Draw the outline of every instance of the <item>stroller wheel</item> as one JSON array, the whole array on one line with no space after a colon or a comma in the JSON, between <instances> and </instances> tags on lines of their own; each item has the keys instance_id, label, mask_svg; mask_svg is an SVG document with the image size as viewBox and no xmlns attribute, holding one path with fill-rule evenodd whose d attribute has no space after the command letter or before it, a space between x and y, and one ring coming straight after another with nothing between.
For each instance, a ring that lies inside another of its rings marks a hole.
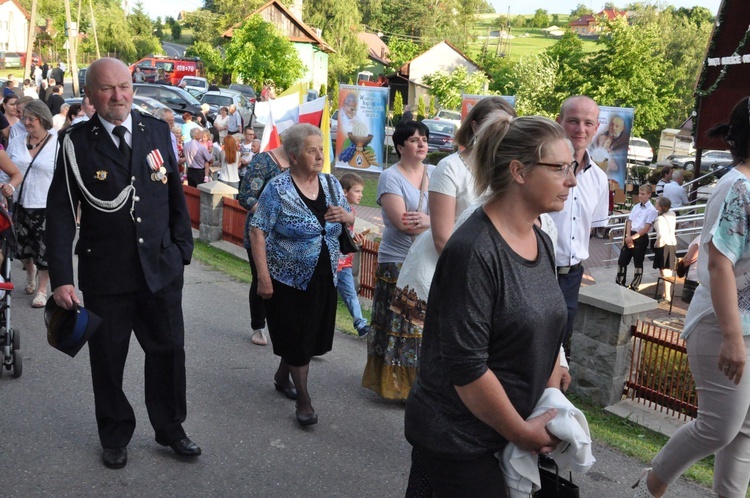
<instances>
[{"instance_id":1,"label":"stroller wheel","mask_svg":"<svg viewBox=\"0 0 750 498\"><path fill-rule=\"evenodd\" d=\"M20 333L18 330L12 329L12 346L13 350L19 350L20 348Z\"/></svg>"},{"instance_id":2,"label":"stroller wheel","mask_svg":"<svg viewBox=\"0 0 750 498\"><path fill-rule=\"evenodd\" d=\"M12 378L18 378L22 375L23 369L22 353L19 351L15 351L13 354L14 360L13 365L13 369Z\"/></svg>"}]
</instances>

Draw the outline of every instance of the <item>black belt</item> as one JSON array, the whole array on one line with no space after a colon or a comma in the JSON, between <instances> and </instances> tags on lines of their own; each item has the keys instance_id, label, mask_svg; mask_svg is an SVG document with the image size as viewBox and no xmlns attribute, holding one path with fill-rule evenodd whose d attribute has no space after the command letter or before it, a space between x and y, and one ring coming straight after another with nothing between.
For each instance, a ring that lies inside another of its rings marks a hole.
<instances>
[{"instance_id":1,"label":"black belt","mask_svg":"<svg viewBox=\"0 0 750 498\"><path fill-rule=\"evenodd\" d=\"M570 273L575 272L581 269L582 268L582 264L580 262L576 264L569 266L558 266L557 269L557 274L560 275L566 275Z\"/></svg>"}]
</instances>

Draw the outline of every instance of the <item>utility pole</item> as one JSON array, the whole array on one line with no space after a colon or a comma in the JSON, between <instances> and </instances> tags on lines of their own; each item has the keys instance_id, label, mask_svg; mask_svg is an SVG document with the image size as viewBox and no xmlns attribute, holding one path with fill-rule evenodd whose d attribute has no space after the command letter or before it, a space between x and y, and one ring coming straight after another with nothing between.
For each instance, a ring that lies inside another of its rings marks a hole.
<instances>
[{"instance_id":1,"label":"utility pole","mask_svg":"<svg viewBox=\"0 0 750 498\"><path fill-rule=\"evenodd\" d=\"M65 11L66 15L66 33L67 37L66 44L68 49L69 61L69 68L73 78L72 84L73 90L75 96L79 95L78 72L77 65L77 45L76 40L78 33L78 27L77 23L73 23L71 19L70 0L64 0Z\"/></svg>"},{"instance_id":2,"label":"utility pole","mask_svg":"<svg viewBox=\"0 0 750 498\"><path fill-rule=\"evenodd\" d=\"M30 73L30 69L33 53L33 49L35 41L36 14L37 10L37 0L33 0L32 5L31 19L30 19L28 36L25 62L24 67L24 75L28 75L29 79L33 79Z\"/></svg>"},{"instance_id":3,"label":"utility pole","mask_svg":"<svg viewBox=\"0 0 750 498\"><path fill-rule=\"evenodd\" d=\"M94 35L97 59L101 58L96 26L96 22L92 4L92 0L89 0L90 13L91 17L92 24L92 28Z\"/></svg>"}]
</instances>

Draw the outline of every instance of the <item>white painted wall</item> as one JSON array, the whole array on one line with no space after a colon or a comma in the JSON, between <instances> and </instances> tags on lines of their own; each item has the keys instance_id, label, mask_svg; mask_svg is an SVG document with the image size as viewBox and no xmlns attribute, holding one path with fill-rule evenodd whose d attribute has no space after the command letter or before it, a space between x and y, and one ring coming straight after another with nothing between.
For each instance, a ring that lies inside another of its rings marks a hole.
<instances>
[{"instance_id":1,"label":"white painted wall","mask_svg":"<svg viewBox=\"0 0 750 498\"><path fill-rule=\"evenodd\" d=\"M409 77L410 81L422 84L424 76L437 72L451 72L457 67L461 65L466 66L469 73L473 73L479 68L466 59L443 41L436 45L410 62L409 70Z\"/></svg>"},{"instance_id":2,"label":"white painted wall","mask_svg":"<svg viewBox=\"0 0 750 498\"><path fill-rule=\"evenodd\" d=\"M0 5L0 50L5 51L25 53L27 48L28 27L29 29L28 21L22 13L14 3L9 1Z\"/></svg>"}]
</instances>

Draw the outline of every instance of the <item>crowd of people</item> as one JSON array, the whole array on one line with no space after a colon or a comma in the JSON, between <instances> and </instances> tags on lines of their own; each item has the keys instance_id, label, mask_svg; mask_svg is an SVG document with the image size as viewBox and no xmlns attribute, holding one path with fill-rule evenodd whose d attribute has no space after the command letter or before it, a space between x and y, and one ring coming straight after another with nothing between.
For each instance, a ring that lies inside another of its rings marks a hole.
<instances>
[{"instance_id":1,"label":"crowd of people","mask_svg":"<svg viewBox=\"0 0 750 498\"><path fill-rule=\"evenodd\" d=\"M104 465L117 469L127 465L127 447L135 427L135 415L122 388L122 374L133 331L145 353L146 405L157 442L188 458L202 453L181 427L187 416L182 290L184 266L191 262L192 238L182 182L194 187L214 177L238 189L238 201L247 210L245 242L252 280L248 296L253 345L271 345L279 363L269 385L295 404L294 416L302 428L319 422L309 382L311 360L332 350L338 293L344 298L359 336L367 338L367 356L361 384L382 397L405 402L405 437L413 447L408 496L508 496L506 476L497 458L509 444L533 455L551 453L562 441L545 428L558 414L555 408L531 417L545 390L565 391L571 380L567 367L569 345L591 230L608 222L609 187L606 175L587 154L599 126L599 106L588 96L572 96L563 103L556 120L535 116L518 117L503 97L486 97L473 106L456 138L461 149L433 166L426 162L430 130L419 121L403 120L392 134L398 162L380 174L376 196L385 226L379 250L371 323L363 317L352 278L352 257L341 254L341 238L352 230L365 182L357 174L324 175L323 135L318 127L298 123L284 132L280 147L262 152L252 127L243 128L231 108L222 108L210 129L185 116L185 125L176 126L173 111L161 108L154 117L132 111L132 76L123 63L105 57L92 64L86 74L86 97L80 105L65 105L57 85L20 96L9 83L0 110L0 192L13 199L19 246L33 307L45 307L50 289L56 305L69 310L81 305L74 280L73 241L77 236L78 282L88 309L105 320L89 343L96 418ZM684 334L699 395L699 417L679 430L640 478L635 496L662 496L670 483L695 461L716 452L714 489L720 497L744 496L750 478L750 379L743 375L750 345L750 313L746 275L750 251L750 103L746 97L735 106L728 123L710 131L726 141L736 166L722 178L707 205L697 273L701 282L687 315ZM667 278L677 268L674 207L683 205L681 171L664 170L654 207L649 186L643 186L628 219L616 282L627 286L627 265L635 259L634 290L640 285L649 231L656 230L654 266ZM361 243L363 234L353 231L354 240Z\"/></svg>"}]
</instances>

